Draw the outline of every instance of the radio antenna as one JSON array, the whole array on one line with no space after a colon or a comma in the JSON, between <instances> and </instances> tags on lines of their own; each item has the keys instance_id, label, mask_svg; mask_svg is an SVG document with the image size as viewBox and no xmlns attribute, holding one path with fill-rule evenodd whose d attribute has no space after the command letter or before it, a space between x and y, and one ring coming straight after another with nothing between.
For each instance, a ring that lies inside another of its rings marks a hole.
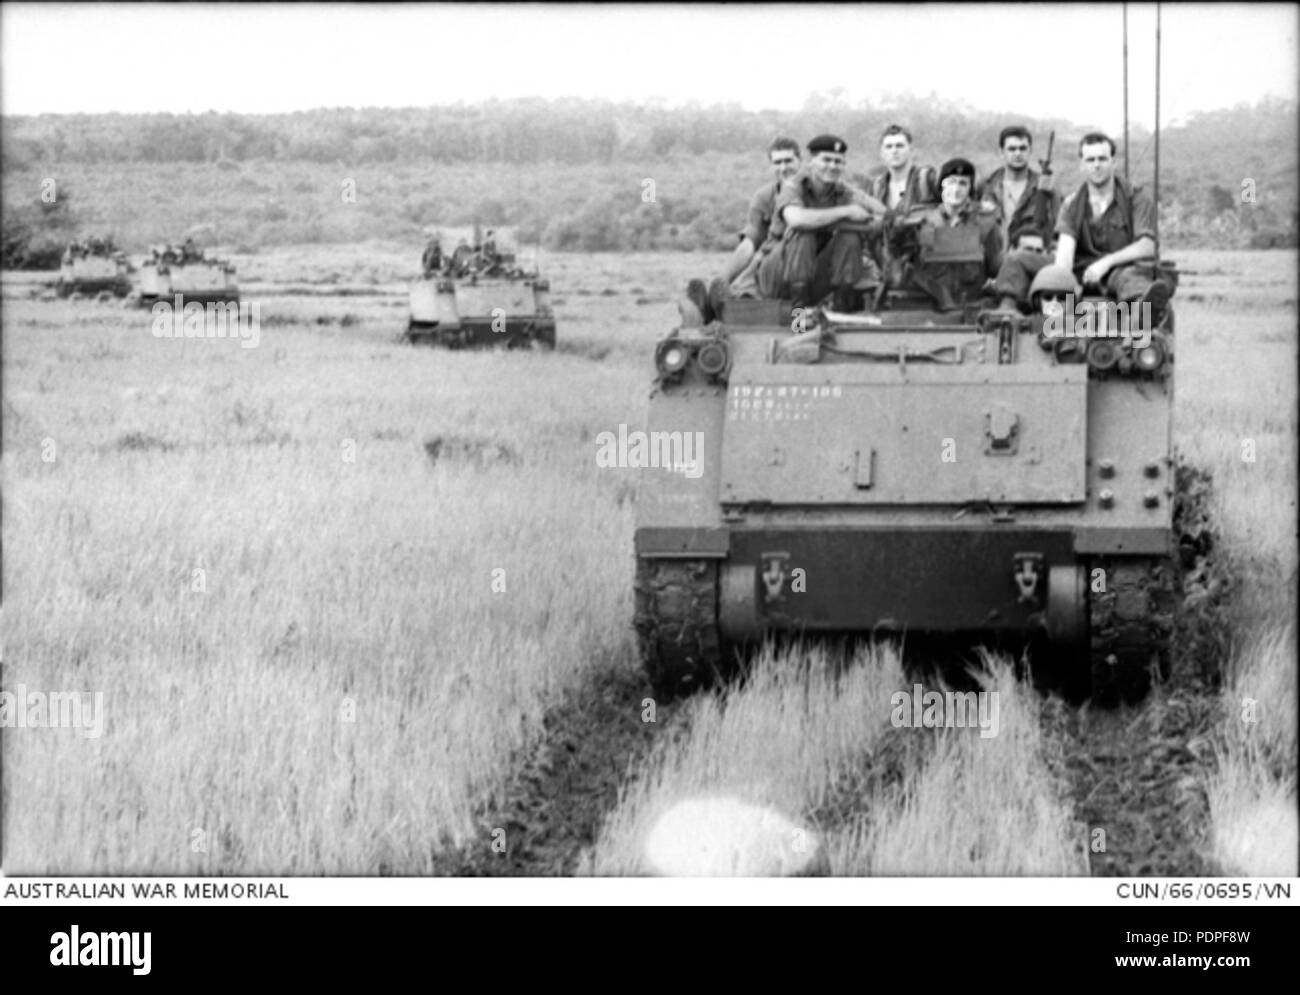
<instances>
[{"instance_id":1,"label":"radio antenna","mask_svg":"<svg viewBox=\"0 0 1300 995\"><path fill-rule=\"evenodd\" d=\"M1155 264L1158 272L1160 256L1159 223L1160 159L1160 92L1161 70L1161 5L1156 3L1155 93L1154 180L1154 222L1156 238L1155 253Z\"/></svg>"},{"instance_id":2,"label":"radio antenna","mask_svg":"<svg viewBox=\"0 0 1300 995\"><path fill-rule=\"evenodd\" d=\"M1124 128L1124 179L1129 182L1129 133L1128 110L1128 32L1127 1L1123 5L1123 106Z\"/></svg>"}]
</instances>

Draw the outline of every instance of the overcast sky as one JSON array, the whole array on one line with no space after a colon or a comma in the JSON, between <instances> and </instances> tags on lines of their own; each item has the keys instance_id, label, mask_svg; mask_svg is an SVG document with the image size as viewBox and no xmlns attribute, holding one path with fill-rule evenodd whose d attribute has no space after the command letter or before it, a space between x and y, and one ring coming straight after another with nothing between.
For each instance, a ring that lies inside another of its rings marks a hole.
<instances>
[{"instance_id":1,"label":"overcast sky","mask_svg":"<svg viewBox=\"0 0 1300 995\"><path fill-rule=\"evenodd\" d=\"M810 92L841 88L848 102L906 92L964 101L977 108L1065 118L1117 130L1122 117L1121 5L680 6L384 5L74 5L5 3L0 10L0 97L4 113L204 111L279 112L326 106L415 106L527 96L740 104L747 109L799 109ZM1162 121L1172 123L1194 111L1228 107L1272 94L1294 98L1297 90L1297 8L1287 4L1167 4L1163 9ZM1135 122L1152 123L1154 6L1133 4L1130 8L1130 112Z\"/></svg>"}]
</instances>

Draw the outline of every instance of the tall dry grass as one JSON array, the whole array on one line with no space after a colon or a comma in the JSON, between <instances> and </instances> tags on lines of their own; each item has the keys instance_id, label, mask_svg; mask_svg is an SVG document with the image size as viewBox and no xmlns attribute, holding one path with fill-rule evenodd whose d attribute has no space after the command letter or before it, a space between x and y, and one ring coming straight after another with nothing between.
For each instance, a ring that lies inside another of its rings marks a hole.
<instances>
[{"instance_id":1,"label":"tall dry grass","mask_svg":"<svg viewBox=\"0 0 1300 995\"><path fill-rule=\"evenodd\" d=\"M1224 873L1296 877L1300 858L1300 842L1297 832L1296 757L1296 647L1294 627L1278 625L1247 638L1233 660L1221 694L1224 718L1221 729L1217 768L1209 780L1207 789L1212 825L1210 844L1212 857Z\"/></svg>"},{"instance_id":2,"label":"tall dry grass","mask_svg":"<svg viewBox=\"0 0 1300 995\"><path fill-rule=\"evenodd\" d=\"M730 798L779 811L792 820L820 804L831 790L840 768L869 749L889 732L889 695L904 684L900 658L891 647L860 650L851 668L837 676L825 647L775 652L769 646L760 653L744 686L695 697L687 703L687 735L664 742L621 795L583 866L584 872L602 875L639 875L653 872L646 855L646 841L657 820L678 803L697 798Z\"/></svg>"},{"instance_id":3,"label":"tall dry grass","mask_svg":"<svg viewBox=\"0 0 1300 995\"><path fill-rule=\"evenodd\" d=\"M1224 538L1222 554L1241 583L1227 622L1231 630L1230 649L1222 660L1221 723L1217 731L1218 762L1206 785L1212 824L1207 837L1208 857L1229 873L1294 875L1297 867L1296 599L1297 553L1297 358L1295 254L1188 253L1183 264L1198 271L1177 297L1179 328L1178 436L1188 457L1214 472L1216 513Z\"/></svg>"},{"instance_id":4,"label":"tall dry grass","mask_svg":"<svg viewBox=\"0 0 1300 995\"><path fill-rule=\"evenodd\" d=\"M554 256L550 265L562 347L555 355L483 355L409 351L390 342L406 320L401 304L268 300L262 345L153 340L142 316L87 304L6 302L4 313L4 687L105 691L107 732L95 741L68 730L5 732L5 868L11 872L423 873L442 842L473 841L473 816L508 775L514 752L540 734L539 715L594 668L630 665L631 471L595 471L594 435L643 418L651 346L675 318L666 295L718 261L691 257ZM887 726L895 663L881 657L818 684L774 664L724 701L694 700L690 732L628 787L587 867L597 873L642 873L636 838L658 807L696 791L731 790L812 819L853 790L853 766L871 751L903 754L906 778L870 782L862 821L820 822L837 873L1074 873L1072 833L1041 762L1050 749L1017 720L1019 687L1002 704L1005 743L959 729L938 735ZM1215 825L1294 793L1295 719L1280 704L1294 699L1294 630L1285 627L1295 596L1295 255L1186 254L1182 263L1205 273L1179 291L1179 445L1215 473L1221 518L1246 577L1223 711L1238 716L1243 695L1263 703L1259 724L1224 723L1220 780L1209 786ZM342 275L398 279L401 259L393 252L327 260ZM266 279L307 279L316 269L309 251L265 263ZM927 818L949 819L949 837L925 836ZM435 436L449 441L432 465L423 444ZM360 323L315 323L341 308ZM1256 462L1241 460L1243 437L1255 441ZM57 443L57 460L41 462L44 440ZM506 592L492 592L495 569L505 570Z\"/></svg>"},{"instance_id":5,"label":"tall dry grass","mask_svg":"<svg viewBox=\"0 0 1300 995\"><path fill-rule=\"evenodd\" d=\"M86 306L16 304L6 310L4 687L102 691L108 724L98 740L67 730L13 730L4 735L6 869L13 873L427 873L440 844L473 842L473 815L511 770L512 752L539 736L542 712L593 669L630 663L631 472L596 470L590 439L624 419L639 378L577 357L554 354L447 354L396 347L375 331L306 330L293 323L264 330L261 348L242 351L236 342L153 340L143 315ZM53 463L40 460L46 438L57 444ZM444 439L434 463L424 443Z\"/></svg>"},{"instance_id":6,"label":"tall dry grass","mask_svg":"<svg viewBox=\"0 0 1300 995\"><path fill-rule=\"evenodd\" d=\"M997 736L982 739L978 728L929 729L897 728L892 723L894 692L914 690L894 648L883 644L859 650L851 667L841 672L832 666L824 647L760 653L744 685L691 701L686 735L668 742L646 763L610 815L583 868L592 874L635 875L655 872L646 844L661 819L681 803L701 799L733 799L780 813L790 824L809 826L821 843L821 858L815 869L837 875L956 874L1087 874L1087 864L1060 788L1049 772L1044 751L1050 747L1039 732L1034 692L1017 684L1009 664L991 659L985 688L1000 695L1001 723ZM779 859L748 859L740 854L730 857L731 865L755 869L747 873L777 873ZM701 827L699 838L680 842L720 850L715 827ZM748 826L734 826L736 846L762 845Z\"/></svg>"},{"instance_id":7,"label":"tall dry grass","mask_svg":"<svg viewBox=\"0 0 1300 995\"><path fill-rule=\"evenodd\" d=\"M1073 822L1066 786L1054 775L1048 753L1061 747L1040 729L1038 703L1034 691L1017 679L1008 659L983 654L983 670L975 672L982 689L998 694L1000 728L997 736L982 739L976 730L955 728L932 731L899 730L900 734L924 735L934 740L922 763L910 768L901 782L886 786L864 799L860 815L835 833L828 845L831 873L838 875L904 876L1086 876L1089 871L1084 827Z\"/></svg>"}]
</instances>

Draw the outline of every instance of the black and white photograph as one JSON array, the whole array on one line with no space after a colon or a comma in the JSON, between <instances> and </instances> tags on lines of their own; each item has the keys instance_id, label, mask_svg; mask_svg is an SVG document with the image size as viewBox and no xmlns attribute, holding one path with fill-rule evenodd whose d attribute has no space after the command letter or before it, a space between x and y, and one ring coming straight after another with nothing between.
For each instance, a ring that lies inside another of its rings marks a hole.
<instances>
[{"instance_id":1,"label":"black and white photograph","mask_svg":"<svg viewBox=\"0 0 1300 995\"><path fill-rule=\"evenodd\" d=\"M1298 8L1265 4L4 4L0 9L3 206L0 757L0 905L45 897L284 902L298 896L473 896L485 878L543 879L553 901L610 901L592 880L669 878L694 903L745 885L757 903L801 877L833 900L1056 903L1178 897L1288 903L1297 869Z\"/></svg>"}]
</instances>

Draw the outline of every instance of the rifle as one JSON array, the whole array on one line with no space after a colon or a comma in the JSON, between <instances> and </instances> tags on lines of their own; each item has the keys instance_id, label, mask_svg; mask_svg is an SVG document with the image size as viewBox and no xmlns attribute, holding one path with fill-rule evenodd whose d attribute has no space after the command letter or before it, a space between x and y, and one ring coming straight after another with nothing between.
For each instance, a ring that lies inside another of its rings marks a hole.
<instances>
[{"instance_id":1,"label":"rifle","mask_svg":"<svg viewBox=\"0 0 1300 995\"><path fill-rule=\"evenodd\" d=\"M1052 215L1052 209L1055 186L1053 182L1051 191L1043 190L1041 182L1035 193L1037 200L1035 215L1041 210L1047 212L1046 222L1049 227L1054 223L1055 219ZM1046 156L1039 160L1042 178L1051 180L1052 176L1051 162L1053 154L1055 135L1054 129L1049 135L1049 139ZM1043 234L1045 246L1051 243L1055 238L1046 230Z\"/></svg>"},{"instance_id":2,"label":"rifle","mask_svg":"<svg viewBox=\"0 0 1300 995\"><path fill-rule=\"evenodd\" d=\"M1044 175L1050 176L1052 172L1051 167L1051 163L1053 152L1055 135L1054 130L1050 134L1046 157L1039 160L1041 171Z\"/></svg>"}]
</instances>

